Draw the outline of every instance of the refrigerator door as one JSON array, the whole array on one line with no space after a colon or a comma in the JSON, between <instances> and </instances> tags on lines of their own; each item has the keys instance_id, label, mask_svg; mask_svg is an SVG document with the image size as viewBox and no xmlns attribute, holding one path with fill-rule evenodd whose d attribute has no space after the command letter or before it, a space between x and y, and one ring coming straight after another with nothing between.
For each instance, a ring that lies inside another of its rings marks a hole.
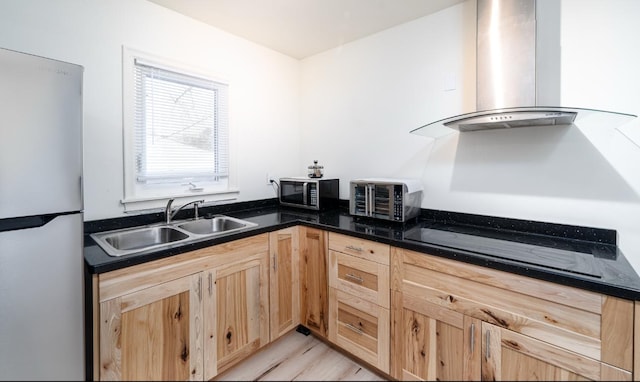
<instances>
[{"instance_id":1,"label":"refrigerator door","mask_svg":"<svg viewBox=\"0 0 640 382\"><path fill-rule=\"evenodd\" d=\"M76 65L4 49L0 50L0 219L82 210L82 79L83 67Z\"/></svg>"},{"instance_id":2,"label":"refrigerator door","mask_svg":"<svg viewBox=\"0 0 640 382\"><path fill-rule=\"evenodd\" d=\"M41 227L12 231L0 232L0 380L84 380L83 273L82 234L83 222L82 212L57 217Z\"/></svg>"}]
</instances>

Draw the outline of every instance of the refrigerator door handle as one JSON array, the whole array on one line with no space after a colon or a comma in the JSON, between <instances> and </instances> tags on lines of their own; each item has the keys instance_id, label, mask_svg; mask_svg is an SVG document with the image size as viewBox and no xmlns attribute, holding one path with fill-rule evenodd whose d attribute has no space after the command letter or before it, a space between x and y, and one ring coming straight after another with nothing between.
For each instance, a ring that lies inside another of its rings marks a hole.
<instances>
[{"instance_id":1,"label":"refrigerator door handle","mask_svg":"<svg viewBox=\"0 0 640 382\"><path fill-rule=\"evenodd\" d=\"M48 214L35 216L15 217L17 218L0 219L0 232L4 232L27 229L43 227L59 216L61 216L79 213L81 211L73 211L64 213Z\"/></svg>"}]
</instances>

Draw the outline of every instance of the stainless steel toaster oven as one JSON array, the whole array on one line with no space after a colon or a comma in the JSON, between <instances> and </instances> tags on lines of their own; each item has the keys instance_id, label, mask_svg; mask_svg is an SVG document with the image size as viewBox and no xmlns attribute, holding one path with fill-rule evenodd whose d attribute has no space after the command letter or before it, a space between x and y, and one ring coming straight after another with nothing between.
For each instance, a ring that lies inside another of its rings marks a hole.
<instances>
[{"instance_id":1,"label":"stainless steel toaster oven","mask_svg":"<svg viewBox=\"0 0 640 382\"><path fill-rule=\"evenodd\" d=\"M418 180L412 179L377 178L370 178L366 179L359 179L350 181L350 201L349 206L351 215L360 216L364 216L393 221L404 222L419 215L422 201L422 185Z\"/></svg>"}]
</instances>

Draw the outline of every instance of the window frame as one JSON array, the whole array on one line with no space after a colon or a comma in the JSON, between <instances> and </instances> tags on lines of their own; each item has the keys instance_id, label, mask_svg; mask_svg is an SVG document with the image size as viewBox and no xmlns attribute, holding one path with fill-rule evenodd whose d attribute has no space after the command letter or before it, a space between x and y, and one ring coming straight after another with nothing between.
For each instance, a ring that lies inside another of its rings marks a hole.
<instances>
[{"instance_id":1,"label":"window frame","mask_svg":"<svg viewBox=\"0 0 640 382\"><path fill-rule=\"evenodd\" d=\"M227 128L228 138L228 175L225 182L215 183L195 183L195 191L193 186L179 183L163 184L154 183L148 184L140 184L137 180L135 137L135 83L136 59L157 68L206 79L227 85L229 92L230 88L229 82L218 76L186 64L123 46L122 56L123 80L122 84L123 120L123 198L121 202L125 208L125 212L160 207L164 206L169 198L181 198L185 201L204 199L208 201L229 201L237 199L239 192L236 185L236 176L233 143L233 130L230 121ZM230 108L228 104L226 114L230 120Z\"/></svg>"}]
</instances>

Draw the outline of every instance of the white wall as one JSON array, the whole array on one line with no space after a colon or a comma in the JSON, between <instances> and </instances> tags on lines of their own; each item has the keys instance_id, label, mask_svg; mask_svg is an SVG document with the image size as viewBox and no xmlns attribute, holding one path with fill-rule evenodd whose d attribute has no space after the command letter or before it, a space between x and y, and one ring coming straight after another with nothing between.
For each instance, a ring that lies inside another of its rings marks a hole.
<instances>
[{"instance_id":1,"label":"white wall","mask_svg":"<svg viewBox=\"0 0 640 382\"><path fill-rule=\"evenodd\" d=\"M623 126L620 132L593 118L584 119L579 127L500 130L450 135L436 140L408 133L422 124L475 109L475 1L471 0L448 9L303 60L302 65L302 161L309 162L317 157L324 165L326 172L341 179L341 198L347 198L349 179L372 176L408 176L421 178L425 189L423 208L613 229L617 230L620 247L636 269L640 270L640 150L640 123L636 120ZM620 111L640 115L640 45L636 40L640 33L640 2L632 0L562 0L562 105Z\"/></svg>"},{"instance_id":2,"label":"white wall","mask_svg":"<svg viewBox=\"0 0 640 382\"><path fill-rule=\"evenodd\" d=\"M0 46L84 65L85 220L122 216L122 160L121 45L127 46L217 72L231 82L232 124L241 201L275 197L275 192L264 181L267 171L278 176L302 174L315 158L325 167L325 176L341 178L341 199L347 199L349 179L372 176L402 176L422 178L425 189L424 208L617 229L620 247L638 271L640 262L640 124L637 120L622 127L621 132L588 120L575 129L521 129L453 135L435 140L408 133L424 123L475 109L475 0L470 1L326 52L300 62L142 0L0 0ZM640 114L640 48L636 37L640 35L640 2L633 0L562 0L562 98L564 105L599 108Z\"/></svg>"},{"instance_id":3,"label":"white wall","mask_svg":"<svg viewBox=\"0 0 640 382\"><path fill-rule=\"evenodd\" d=\"M120 202L123 197L122 109L122 45L210 71L230 81L230 120L235 157L240 193L238 201L253 200L276 197L275 190L264 182L267 171L281 175L298 172L299 154L299 61L191 19L144 0L1 0L0 5L0 47L21 51L84 65L84 186L85 220L123 216L124 210Z\"/></svg>"},{"instance_id":4,"label":"white wall","mask_svg":"<svg viewBox=\"0 0 640 382\"><path fill-rule=\"evenodd\" d=\"M410 22L303 60L302 83L302 160L307 163L317 158L325 167L325 175L341 178L341 199L349 199L348 181L356 177L387 176L402 176L421 177L431 148L428 140L407 132L431 120L444 118L475 107L475 24L467 22L474 19L475 2L446 9L436 14Z\"/></svg>"}]
</instances>

